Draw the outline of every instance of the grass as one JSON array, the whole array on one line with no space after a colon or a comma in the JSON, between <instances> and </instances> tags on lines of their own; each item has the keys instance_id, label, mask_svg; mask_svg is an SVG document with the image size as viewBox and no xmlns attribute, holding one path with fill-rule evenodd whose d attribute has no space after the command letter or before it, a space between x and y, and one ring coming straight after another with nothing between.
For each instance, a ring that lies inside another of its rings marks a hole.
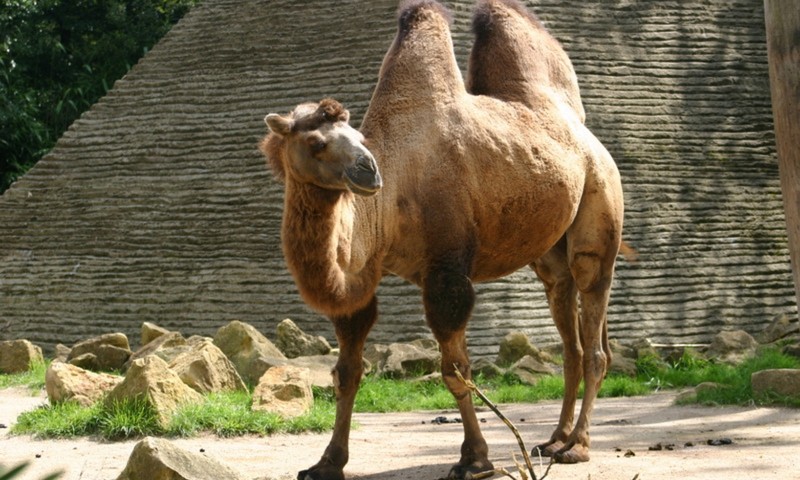
<instances>
[{"instance_id":1,"label":"grass","mask_svg":"<svg viewBox=\"0 0 800 480\"><path fill-rule=\"evenodd\" d=\"M314 389L315 404L308 414L290 420L250 409L252 398L250 391L206 395L203 404L184 406L175 413L167 427L159 425L154 412L143 402L127 402L107 408L98 403L90 407L83 407L71 402L41 407L22 414L11 430L16 434L29 434L49 438L63 438L92 435L112 439L157 435L176 437L186 437L208 432L224 437L253 434L258 435L328 431L332 429L335 413L335 399L332 390ZM690 351L670 363L655 357L645 357L637 362L638 374L635 378L611 375L605 381L598 396L607 397L642 395L663 389L689 387L704 382L716 382L720 387L699 392L696 401L702 404L744 404L779 405L800 408L800 399L769 396L754 399L749 378L754 371L776 368L800 368L800 360L780 353L777 349L764 348L756 357L734 366L709 361ZM362 383L354 407L355 412L387 412L453 409L456 405L454 399L440 380L415 381L368 377ZM493 403L532 403L540 401L562 399L565 385L561 376L544 376L533 386L522 384L515 376L508 374L490 379L477 376L476 383ZM21 386L40 391L43 387L46 364L42 364L23 374L0 375L0 388Z\"/></svg>"},{"instance_id":2,"label":"grass","mask_svg":"<svg viewBox=\"0 0 800 480\"><path fill-rule=\"evenodd\" d=\"M160 425L155 412L146 402L134 400L122 402L106 408L100 401L89 407L83 407L73 402L66 402L54 405L46 405L20 415L12 429L12 434L28 434L43 438L68 438L78 436L97 436L110 440L156 435L175 437L189 437L206 431L223 437L238 436L249 434L264 435L283 432L292 433L329 431L333 426L335 406L330 399L316 401L310 412L297 418L285 419L275 414L255 411L250 408L252 398L250 392L227 392L207 395L203 404L184 406L174 413L169 424L165 426Z\"/></svg>"},{"instance_id":3,"label":"grass","mask_svg":"<svg viewBox=\"0 0 800 480\"><path fill-rule=\"evenodd\" d=\"M45 386L45 373L51 361L35 361L31 363L29 370L20 373L12 374L0 374L0 389L15 387L20 387L29 389L35 394L42 390Z\"/></svg>"}]
</instances>

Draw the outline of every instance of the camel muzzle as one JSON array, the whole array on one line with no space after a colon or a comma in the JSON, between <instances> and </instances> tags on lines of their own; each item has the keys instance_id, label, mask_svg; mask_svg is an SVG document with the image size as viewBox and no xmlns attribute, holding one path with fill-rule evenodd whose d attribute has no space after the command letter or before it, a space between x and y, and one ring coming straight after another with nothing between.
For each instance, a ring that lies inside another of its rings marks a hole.
<instances>
[{"instance_id":1,"label":"camel muzzle","mask_svg":"<svg viewBox=\"0 0 800 480\"><path fill-rule=\"evenodd\" d=\"M382 188L382 179L377 167L377 164L372 156L364 155L359 155L356 160L355 164L345 170L345 175L348 187L353 193L364 196L370 196L375 194Z\"/></svg>"}]
</instances>

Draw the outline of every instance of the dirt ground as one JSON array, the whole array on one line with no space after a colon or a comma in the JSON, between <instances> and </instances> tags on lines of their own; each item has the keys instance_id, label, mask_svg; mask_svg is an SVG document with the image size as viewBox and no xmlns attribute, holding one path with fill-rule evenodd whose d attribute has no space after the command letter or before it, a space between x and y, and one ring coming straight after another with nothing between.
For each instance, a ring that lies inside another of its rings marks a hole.
<instances>
[{"instance_id":1,"label":"dirt ground","mask_svg":"<svg viewBox=\"0 0 800 480\"><path fill-rule=\"evenodd\" d=\"M800 409L741 407L673 407L674 393L661 393L646 397L599 399L596 404L592 433L592 460L581 465L554 465L547 479L631 480L637 475L640 480L675 479L800 479ZM431 421L438 416L456 418L456 413L436 411L393 414L355 414L356 427L351 436L351 459L345 471L349 479L373 480L412 479L434 480L444 476L458 456L462 432L460 424L435 424ZM37 480L47 473L63 469L63 480L114 480L123 469L136 441L107 442L90 439L66 440L38 440L28 437L10 436L8 432L19 413L34 408L46 400L21 390L0 390L0 447L0 463L7 467L25 461L32 462L22 479ZM328 434L223 439L210 436L175 440L176 444L188 450L215 457L254 478L291 479L300 470L315 462L327 444ZM529 447L548 436L561 408L557 401L529 405L506 405L501 409L516 424ZM512 467L511 452L518 452L516 441L511 433L491 411L482 408L479 414L495 466ZM710 446L707 440L731 439L731 445Z\"/></svg>"}]
</instances>

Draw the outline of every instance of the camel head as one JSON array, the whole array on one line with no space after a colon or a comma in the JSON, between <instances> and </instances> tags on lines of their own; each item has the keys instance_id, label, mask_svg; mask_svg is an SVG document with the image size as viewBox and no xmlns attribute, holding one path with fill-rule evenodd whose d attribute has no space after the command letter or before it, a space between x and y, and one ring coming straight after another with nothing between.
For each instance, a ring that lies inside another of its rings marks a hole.
<instances>
[{"instance_id":1,"label":"camel head","mask_svg":"<svg viewBox=\"0 0 800 480\"><path fill-rule=\"evenodd\" d=\"M260 145L278 179L290 178L294 181L313 185L328 190L350 191L361 196L375 195L382 185L382 180L372 153L365 147L363 134L349 125L349 113L337 100L325 99L318 103L305 103L298 106L288 115L270 114L265 117L265 121L271 132Z\"/></svg>"}]
</instances>

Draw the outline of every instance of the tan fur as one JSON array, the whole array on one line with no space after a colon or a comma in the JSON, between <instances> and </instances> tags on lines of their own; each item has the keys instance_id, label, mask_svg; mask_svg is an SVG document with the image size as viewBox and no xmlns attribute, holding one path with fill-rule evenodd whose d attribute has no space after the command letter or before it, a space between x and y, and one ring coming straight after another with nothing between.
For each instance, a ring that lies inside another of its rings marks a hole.
<instances>
[{"instance_id":1,"label":"tan fur","mask_svg":"<svg viewBox=\"0 0 800 480\"><path fill-rule=\"evenodd\" d=\"M261 148L287 180L282 240L288 265L306 302L333 320L341 350L335 374L339 382L336 423L331 443L320 461L299 478L340 479L347 459L350 415L361 368L361 348L377 314L374 293L381 276L394 273L422 287L427 320L441 347L443 378L457 400L464 424L461 458L451 472L456 478L492 468L468 392L455 378L455 367L470 378L464 331L474 303L473 282L492 280L532 264L546 286L556 322L564 338L571 386L576 375L587 379L587 394L577 428L572 431L572 412L563 409L558 438L567 453L564 461L588 459L588 415L608 361L605 315L614 264L620 243L623 209L619 174L609 154L583 124L583 112L571 64L556 42L509 0L483 1L481 6L501 13L503 20L493 19L496 34L507 26L521 35L539 39L546 50L514 47L509 69L546 63L549 67L509 85L497 80L505 71L476 64L509 36L500 35L476 44L471 61L470 85L485 84L483 95L469 94L455 60L448 20L441 6L431 0L411 2L401 10L397 36L382 65L377 86L360 129L377 160L385 185L375 197L358 196L337 186L329 190L307 182L294 155L308 156L299 146L304 135L333 137L347 127L340 122L332 129L271 133ZM577 295L580 291L583 307L580 333L564 326L564 318L577 323ZM314 107L306 107L289 124L301 124Z\"/></svg>"}]
</instances>

